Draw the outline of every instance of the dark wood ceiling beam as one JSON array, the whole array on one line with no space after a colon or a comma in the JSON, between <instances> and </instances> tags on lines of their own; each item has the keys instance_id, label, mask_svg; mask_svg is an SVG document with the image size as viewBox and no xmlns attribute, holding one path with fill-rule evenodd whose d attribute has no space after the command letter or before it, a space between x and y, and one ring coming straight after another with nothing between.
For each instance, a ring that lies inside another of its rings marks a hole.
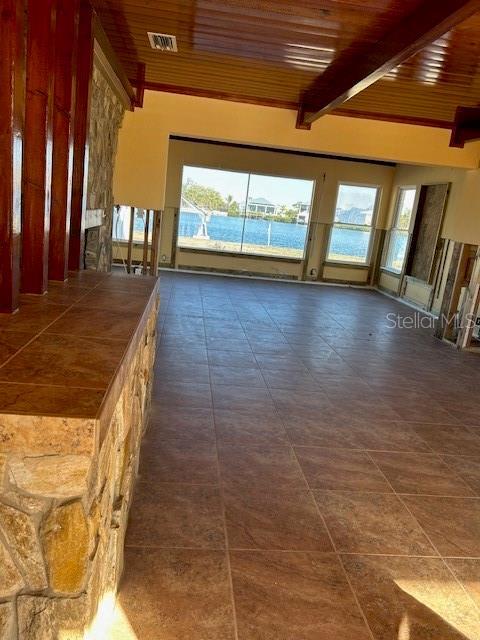
<instances>
[{"instance_id":1,"label":"dark wood ceiling beam","mask_svg":"<svg viewBox=\"0 0 480 640\"><path fill-rule=\"evenodd\" d=\"M450 0L446 2L435 0L425 0L418 8L401 21L376 44L364 45L349 48L337 58L303 95L299 109L298 126L303 127L310 125L319 118L345 102L377 81L390 71L461 22L480 10L480 0Z\"/></svg>"},{"instance_id":2,"label":"dark wood ceiling beam","mask_svg":"<svg viewBox=\"0 0 480 640\"><path fill-rule=\"evenodd\" d=\"M3 0L0 13L0 184L0 313L11 313L18 308L20 284L21 222L22 160L25 97L24 88L25 54L24 22L25 8L24 0Z\"/></svg>"},{"instance_id":3,"label":"dark wood ceiling beam","mask_svg":"<svg viewBox=\"0 0 480 640\"><path fill-rule=\"evenodd\" d=\"M452 133L450 143L450 147L464 148L465 143L472 141L480 140L480 107L458 107L456 111L454 124L452 129Z\"/></svg>"}]
</instances>

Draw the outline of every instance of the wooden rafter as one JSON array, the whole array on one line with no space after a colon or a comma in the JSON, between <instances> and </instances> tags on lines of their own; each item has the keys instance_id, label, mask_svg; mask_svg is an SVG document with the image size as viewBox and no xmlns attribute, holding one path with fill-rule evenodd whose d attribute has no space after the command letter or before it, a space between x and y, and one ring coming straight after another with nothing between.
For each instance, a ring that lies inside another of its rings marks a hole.
<instances>
[{"instance_id":1,"label":"wooden rafter","mask_svg":"<svg viewBox=\"0 0 480 640\"><path fill-rule=\"evenodd\" d=\"M415 11L402 20L381 39L373 45L352 46L343 53L320 75L303 95L299 108L297 127L304 128L319 118L365 89L403 62L461 22L480 10L480 0L424 0Z\"/></svg>"},{"instance_id":2,"label":"wooden rafter","mask_svg":"<svg viewBox=\"0 0 480 640\"><path fill-rule=\"evenodd\" d=\"M480 139L480 107L458 107L455 115L455 119L450 142L450 146L453 147L463 148L466 142L472 141Z\"/></svg>"}]
</instances>

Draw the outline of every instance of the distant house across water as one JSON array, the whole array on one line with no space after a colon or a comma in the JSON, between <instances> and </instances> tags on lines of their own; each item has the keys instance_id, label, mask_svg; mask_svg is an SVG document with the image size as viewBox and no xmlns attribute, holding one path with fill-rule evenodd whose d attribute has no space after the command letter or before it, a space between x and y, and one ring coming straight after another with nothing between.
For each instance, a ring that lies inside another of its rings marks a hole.
<instances>
[{"instance_id":1,"label":"distant house across water","mask_svg":"<svg viewBox=\"0 0 480 640\"><path fill-rule=\"evenodd\" d=\"M310 203L304 202L297 202L292 205L294 210L297 211L297 216L296 221L300 224L307 224L309 220L310 210Z\"/></svg>"},{"instance_id":2,"label":"distant house across water","mask_svg":"<svg viewBox=\"0 0 480 640\"><path fill-rule=\"evenodd\" d=\"M254 213L270 215L275 215L276 211L276 205L273 203L262 197L248 199L247 208L247 212Z\"/></svg>"}]
</instances>

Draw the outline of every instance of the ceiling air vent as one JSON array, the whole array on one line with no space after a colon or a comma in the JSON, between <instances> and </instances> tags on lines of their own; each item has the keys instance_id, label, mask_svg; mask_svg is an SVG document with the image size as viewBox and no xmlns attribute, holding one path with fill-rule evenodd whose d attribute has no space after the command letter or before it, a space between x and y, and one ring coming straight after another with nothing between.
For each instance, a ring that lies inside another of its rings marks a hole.
<instances>
[{"instance_id":1,"label":"ceiling air vent","mask_svg":"<svg viewBox=\"0 0 480 640\"><path fill-rule=\"evenodd\" d=\"M176 52L178 51L177 44L176 36L161 33L147 32L150 43L152 48L156 50L165 51Z\"/></svg>"}]
</instances>

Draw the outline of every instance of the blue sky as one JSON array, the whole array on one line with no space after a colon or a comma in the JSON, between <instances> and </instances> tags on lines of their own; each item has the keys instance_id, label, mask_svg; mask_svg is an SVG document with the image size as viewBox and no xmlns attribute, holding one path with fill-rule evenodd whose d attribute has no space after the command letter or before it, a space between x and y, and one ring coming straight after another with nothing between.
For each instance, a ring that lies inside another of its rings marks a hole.
<instances>
[{"instance_id":1,"label":"blue sky","mask_svg":"<svg viewBox=\"0 0 480 640\"><path fill-rule=\"evenodd\" d=\"M253 198L262 197L278 205L290 205L298 201L307 202L311 201L314 183L310 181L272 176L251 175L249 196ZM226 198L230 194L239 203L245 200L248 182L248 174L221 170L184 166L183 177L183 183L189 178L199 184L214 188Z\"/></svg>"}]
</instances>

